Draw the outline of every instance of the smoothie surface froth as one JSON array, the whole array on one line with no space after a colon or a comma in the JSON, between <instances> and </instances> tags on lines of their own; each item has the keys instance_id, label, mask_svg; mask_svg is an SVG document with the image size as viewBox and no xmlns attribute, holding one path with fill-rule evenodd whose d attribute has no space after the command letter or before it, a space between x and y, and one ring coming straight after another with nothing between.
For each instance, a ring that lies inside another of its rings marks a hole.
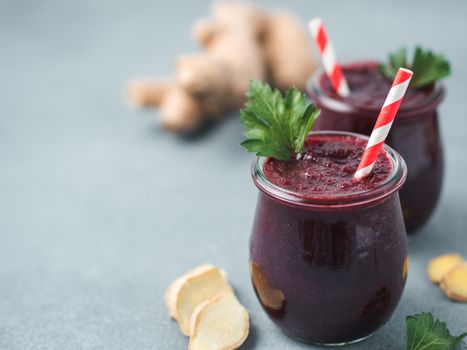
<instances>
[{"instance_id":1,"label":"smoothie surface froth","mask_svg":"<svg viewBox=\"0 0 467 350\"><path fill-rule=\"evenodd\" d=\"M354 180L353 176L357 168L366 145L366 140L345 136L310 135L305 144L305 151L302 159L285 162L270 158L266 162L264 169L266 175L269 180L279 187L305 195L316 195L332 197L336 195L343 195L372 190L385 183L392 173L392 162L383 150L379 155L371 176L359 181Z\"/></svg>"}]
</instances>

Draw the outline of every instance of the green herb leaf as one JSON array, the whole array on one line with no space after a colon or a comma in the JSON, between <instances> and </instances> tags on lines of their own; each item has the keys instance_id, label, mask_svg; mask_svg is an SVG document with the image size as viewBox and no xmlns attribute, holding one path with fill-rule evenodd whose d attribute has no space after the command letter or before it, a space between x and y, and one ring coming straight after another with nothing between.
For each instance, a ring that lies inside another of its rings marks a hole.
<instances>
[{"instance_id":1,"label":"green herb leaf","mask_svg":"<svg viewBox=\"0 0 467 350\"><path fill-rule=\"evenodd\" d=\"M389 63L387 64L381 64L380 68L383 74L387 77L393 79L397 73L399 67L407 67L407 50L406 48L402 48L397 51L389 55Z\"/></svg>"},{"instance_id":2,"label":"green herb leaf","mask_svg":"<svg viewBox=\"0 0 467 350\"><path fill-rule=\"evenodd\" d=\"M396 75L398 68L403 67L409 68L414 72L410 85L416 88L423 87L431 84L438 80L442 79L450 74L450 64L444 56L440 54L436 54L429 50L425 50L418 46L417 46L411 63L408 62L407 57L407 48L402 48L394 53L389 55L389 63L380 65L380 69L383 75L392 80Z\"/></svg>"},{"instance_id":3,"label":"green herb leaf","mask_svg":"<svg viewBox=\"0 0 467 350\"><path fill-rule=\"evenodd\" d=\"M414 57L412 65L412 69L414 73L415 81L413 82L413 86L420 87L428 85L436 81L449 75L450 73L450 65L448 61L440 54L435 54L430 51L423 51L423 49L417 46Z\"/></svg>"},{"instance_id":4,"label":"green herb leaf","mask_svg":"<svg viewBox=\"0 0 467 350\"><path fill-rule=\"evenodd\" d=\"M288 89L284 97L277 89L273 90L268 84L252 80L247 95L249 99L245 106L241 111L241 120L245 130L243 134L248 138L240 144L250 152L254 152L259 156L265 156L286 161L303 151L306 138L318 116L319 112L314 104L310 103L300 91L293 87Z\"/></svg>"},{"instance_id":5,"label":"green herb leaf","mask_svg":"<svg viewBox=\"0 0 467 350\"><path fill-rule=\"evenodd\" d=\"M447 350L454 349L467 334L466 332L458 336L452 336L447 328L445 323L437 319L435 320L431 313L423 313L417 315L407 316L406 320L407 332L407 350Z\"/></svg>"}]
</instances>

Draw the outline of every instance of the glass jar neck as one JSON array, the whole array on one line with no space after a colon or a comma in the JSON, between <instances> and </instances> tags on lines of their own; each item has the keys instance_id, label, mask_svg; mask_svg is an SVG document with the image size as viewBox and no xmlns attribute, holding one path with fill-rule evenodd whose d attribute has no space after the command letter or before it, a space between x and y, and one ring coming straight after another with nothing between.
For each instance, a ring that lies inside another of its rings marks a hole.
<instances>
[{"instance_id":1,"label":"glass jar neck","mask_svg":"<svg viewBox=\"0 0 467 350\"><path fill-rule=\"evenodd\" d=\"M391 161L392 169L391 173L386 180L371 190L367 190L358 192L352 192L314 195L306 194L286 189L275 184L268 178L265 172L266 157L257 157L252 165L252 176L255 184L261 192L275 200L287 205L313 210L321 208L332 209L341 209L347 207L354 207L371 205L384 199L400 189L405 181L407 174L406 164L400 155L390 147L385 144L383 150ZM368 137L363 135L354 133L337 131L318 131L316 132L311 132L310 135L332 136L341 136L357 138L368 141Z\"/></svg>"}]
</instances>

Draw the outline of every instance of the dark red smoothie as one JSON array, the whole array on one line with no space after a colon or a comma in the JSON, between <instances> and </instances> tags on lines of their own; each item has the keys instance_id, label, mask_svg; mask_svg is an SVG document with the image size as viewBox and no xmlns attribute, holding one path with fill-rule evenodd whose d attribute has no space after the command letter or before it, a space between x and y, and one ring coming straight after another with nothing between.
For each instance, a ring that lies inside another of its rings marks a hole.
<instances>
[{"instance_id":1,"label":"dark red smoothie","mask_svg":"<svg viewBox=\"0 0 467 350\"><path fill-rule=\"evenodd\" d=\"M316 135L309 139L305 146L305 152L299 159L286 162L269 158L265 165L265 173L271 182L285 189L299 193L304 196L311 195L332 196L350 194L372 190L382 183L392 174L392 164L385 153L380 153L372 174L364 181L354 181L353 177L361 159L367 140L346 136L340 136Z\"/></svg>"},{"instance_id":2,"label":"dark red smoothie","mask_svg":"<svg viewBox=\"0 0 467 350\"><path fill-rule=\"evenodd\" d=\"M405 180L406 170L404 162L396 152L386 146L379 157L372 175L363 181L352 180L367 140L363 136L349 133L327 132L310 134L302 159L288 162L259 158L253 166L253 178L260 191L250 244L250 259L252 279L255 291L264 309L275 323L289 336L311 343L336 344L358 341L370 335L390 318L402 294L407 274L407 251L406 234L397 191Z\"/></svg>"},{"instance_id":3,"label":"dark red smoothie","mask_svg":"<svg viewBox=\"0 0 467 350\"><path fill-rule=\"evenodd\" d=\"M444 96L444 89L439 85L432 85L422 89L409 88L405 95L397 116L386 141L392 147L400 153L407 163L409 171L406 183L400 192L401 202L408 233L416 231L429 219L438 201L441 189L443 174L443 154L438 122L438 114L436 108ZM376 62L362 62L349 65L343 67L344 73L348 81L351 92L349 97L343 98L337 95L333 90L328 78L321 72L317 72L310 81L309 88L309 94L321 110L321 114L312 130L338 130L355 132L369 135L392 83L380 73Z\"/></svg>"}]
</instances>

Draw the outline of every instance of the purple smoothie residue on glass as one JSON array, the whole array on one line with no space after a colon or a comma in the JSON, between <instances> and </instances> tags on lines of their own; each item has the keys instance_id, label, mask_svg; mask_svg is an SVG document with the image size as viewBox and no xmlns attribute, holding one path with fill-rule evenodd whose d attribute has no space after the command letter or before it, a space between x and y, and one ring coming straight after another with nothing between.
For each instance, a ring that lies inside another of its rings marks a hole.
<instances>
[{"instance_id":1,"label":"purple smoothie residue on glass","mask_svg":"<svg viewBox=\"0 0 467 350\"><path fill-rule=\"evenodd\" d=\"M303 158L299 160L282 161L269 158L265 165L265 173L271 182L280 187L306 196L311 195L331 196L337 194L342 195L371 190L384 183L392 173L392 163L384 151L381 152L370 176L360 181L355 181L353 177L361 159L366 144L365 140L341 136L314 136L306 141Z\"/></svg>"}]
</instances>

